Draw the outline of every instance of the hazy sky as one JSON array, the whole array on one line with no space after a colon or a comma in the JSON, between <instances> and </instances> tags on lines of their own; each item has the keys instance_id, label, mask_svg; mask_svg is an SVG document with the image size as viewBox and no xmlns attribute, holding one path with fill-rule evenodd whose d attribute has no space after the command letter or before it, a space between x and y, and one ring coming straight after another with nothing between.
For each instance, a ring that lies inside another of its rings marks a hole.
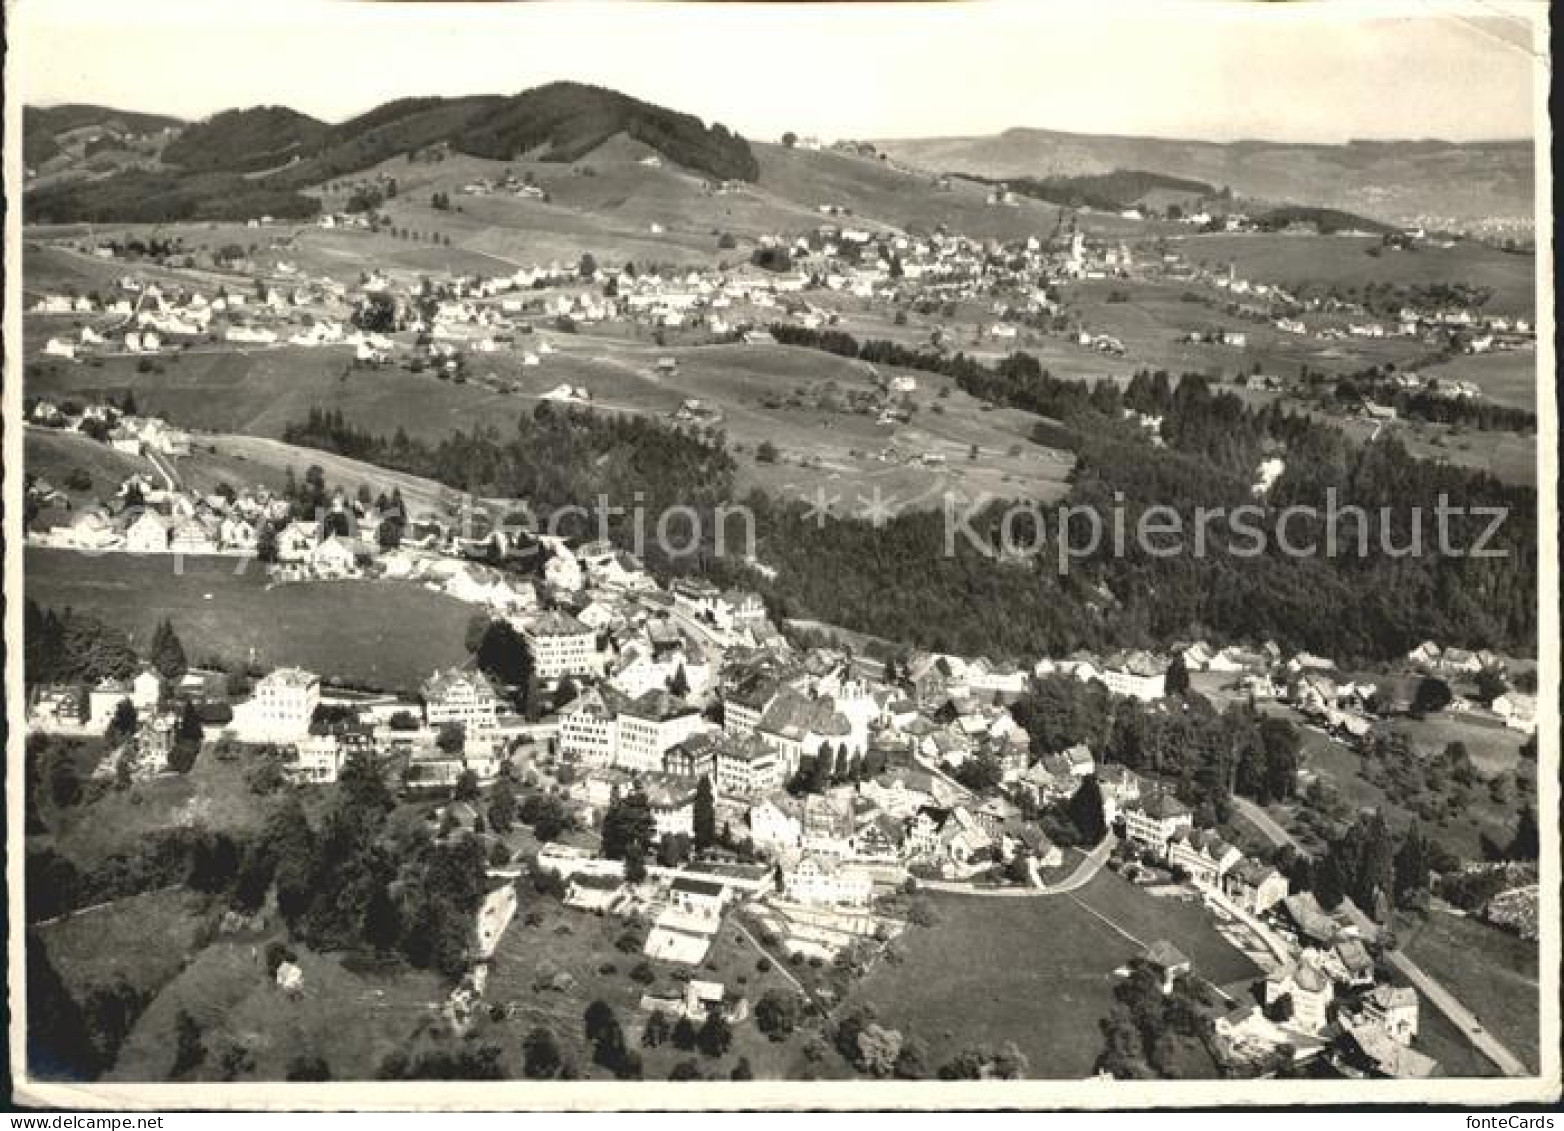
<instances>
[{"instance_id":1,"label":"hazy sky","mask_svg":"<svg viewBox=\"0 0 1564 1131\"><path fill-rule=\"evenodd\" d=\"M12 55L27 103L91 102L195 118L240 105L281 104L336 121L395 97L417 94L510 93L563 77L593 82L725 124L754 139L773 139L785 130L831 138L985 134L1020 125L1084 132L1189 137L1338 141L1353 137L1530 137L1534 78L1526 11L1541 12L1542 0L1405 0L1274 5L1216 0L1094 0L1090 7L1038 1L930 5L533 4L381 3L328 0L203 0L18 0L10 23Z\"/></svg>"}]
</instances>

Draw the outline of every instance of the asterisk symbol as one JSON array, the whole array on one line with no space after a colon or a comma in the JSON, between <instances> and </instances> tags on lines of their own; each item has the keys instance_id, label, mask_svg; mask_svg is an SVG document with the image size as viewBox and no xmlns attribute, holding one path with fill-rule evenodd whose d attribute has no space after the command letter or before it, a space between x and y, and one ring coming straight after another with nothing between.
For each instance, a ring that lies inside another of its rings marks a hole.
<instances>
[{"instance_id":1,"label":"asterisk symbol","mask_svg":"<svg viewBox=\"0 0 1564 1131\"><path fill-rule=\"evenodd\" d=\"M818 529L823 529L827 518L831 516L831 510L840 500L840 495L828 495L823 486L817 486L812 501L806 497L805 501L809 503L804 515L806 521L813 520L816 524Z\"/></svg>"},{"instance_id":2,"label":"asterisk symbol","mask_svg":"<svg viewBox=\"0 0 1564 1131\"><path fill-rule=\"evenodd\" d=\"M861 495L857 496L857 501L863 505L859 512L859 517L868 520L875 529L880 529L896 515L895 496L884 496L880 488L877 484L868 499Z\"/></svg>"}]
</instances>

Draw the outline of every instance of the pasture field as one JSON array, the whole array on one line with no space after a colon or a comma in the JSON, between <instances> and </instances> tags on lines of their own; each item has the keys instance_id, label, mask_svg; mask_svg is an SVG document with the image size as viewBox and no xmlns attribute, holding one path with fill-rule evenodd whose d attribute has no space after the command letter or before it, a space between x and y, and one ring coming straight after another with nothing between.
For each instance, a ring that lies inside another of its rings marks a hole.
<instances>
[{"instance_id":1,"label":"pasture field","mask_svg":"<svg viewBox=\"0 0 1564 1131\"><path fill-rule=\"evenodd\" d=\"M1421 719L1408 717L1395 719L1390 725L1391 730L1402 735L1425 757L1440 753L1449 743L1459 741L1466 745L1478 770L1485 775L1519 769L1522 760L1518 752L1528 737L1524 733L1507 727L1492 717L1441 712Z\"/></svg>"},{"instance_id":2,"label":"pasture field","mask_svg":"<svg viewBox=\"0 0 1564 1131\"><path fill-rule=\"evenodd\" d=\"M1486 471L1505 482L1526 486L1535 486L1537 479L1537 441L1535 435L1508 432L1467 430L1457 434L1445 425L1403 419L1392 426L1394 433L1415 457ZM1324 417L1355 441L1365 442L1376 433L1376 424L1361 417Z\"/></svg>"},{"instance_id":3,"label":"pasture field","mask_svg":"<svg viewBox=\"0 0 1564 1131\"><path fill-rule=\"evenodd\" d=\"M1447 426L1419 423L1404 423L1400 428L1400 434L1409 451L1417 457L1487 472L1506 482L1526 486L1536 486L1538 473L1537 437L1533 434L1469 431L1454 434Z\"/></svg>"},{"instance_id":4,"label":"pasture field","mask_svg":"<svg viewBox=\"0 0 1564 1131\"><path fill-rule=\"evenodd\" d=\"M1060 290L1065 308L1077 313L1090 332L1110 334L1122 340L1128 355L1118 363L1129 368L1163 368L1174 374L1197 372L1216 377L1260 372L1291 377L1305 367L1329 373L1345 373L1388 362L1403 364L1427 351L1421 343L1402 339L1354 339L1326 344L1280 331L1266 322L1257 322L1231 315L1221 308L1233 299L1223 291L1197 284L1172 281L1087 280L1068 284ZM1248 339L1244 348L1181 342L1188 332L1218 329L1244 333ZM1184 301L1186 294L1203 296L1211 302Z\"/></svg>"},{"instance_id":5,"label":"pasture field","mask_svg":"<svg viewBox=\"0 0 1564 1131\"><path fill-rule=\"evenodd\" d=\"M1473 1009L1481 1024L1488 1028L1535 1073L1539 1064L1539 1032L1538 945L1476 920L1434 910L1423 919L1400 924L1397 940L1409 958Z\"/></svg>"},{"instance_id":6,"label":"pasture field","mask_svg":"<svg viewBox=\"0 0 1564 1131\"><path fill-rule=\"evenodd\" d=\"M1466 240L1446 250L1425 242L1409 253L1387 250L1375 257L1367 253L1381 243L1378 237L1315 237L1268 234L1233 234L1217 233L1169 239L1170 247L1192 262L1204 261L1213 265L1232 263L1240 277L1284 285L1311 283L1360 288L1368 283L1399 283L1412 284L1457 283L1490 288L1493 292L1485 311L1529 318L1535 304L1535 259Z\"/></svg>"},{"instance_id":7,"label":"pasture field","mask_svg":"<svg viewBox=\"0 0 1564 1131\"><path fill-rule=\"evenodd\" d=\"M667 416L688 399L704 400L723 414L720 424L740 460L740 493L752 485L807 497L820 486L835 494L841 485L879 485L903 505L938 507L943 492L1048 501L1062 495L1072 459L1029 441L1035 418L1018 410L985 406L938 375L914 372L916 412L907 424L890 425L845 407L848 393L872 391L876 369L817 351L776 345L657 346L622 335L538 333L512 351L475 355L463 383L397 367L352 369L344 350L291 347L251 350L201 350L167 356L145 373L132 357L109 357L99 366L39 365L30 376L28 392L62 398L118 397L130 388L142 410L198 430L279 439L288 424L303 421L312 407L340 409L352 425L389 437L400 427L412 437L435 443L459 428L505 427L561 382L587 389L595 409ZM198 445L214 444L226 459L238 453L276 467L276 451L235 439L198 439ZM544 339L556 347L538 366L523 366L522 355ZM753 455L763 441L784 453L778 463L762 466ZM658 374L655 362L666 355L678 360L673 373ZM339 478L356 481L371 472L344 466ZM324 459L301 456L297 470ZM902 373L881 367L886 378Z\"/></svg>"},{"instance_id":8,"label":"pasture field","mask_svg":"<svg viewBox=\"0 0 1564 1131\"><path fill-rule=\"evenodd\" d=\"M186 1011L198 1024L208 1054L194 1078L221 1079L220 1057L235 1045L248 1051L248 1078L282 1080L295 1057L317 1056L325 1060L335 1080L370 1080L388 1054L406 1050L411 1035L446 995L439 977L399 965L382 972L338 955L323 955L293 946L304 980L297 996L286 994L266 972L264 946L282 935L275 930L269 934L221 940L203 949L152 1001L133 1028L108 1079L114 1081L153 1081L167 1079L176 1046L176 1018Z\"/></svg>"},{"instance_id":9,"label":"pasture field","mask_svg":"<svg viewBox=\"0 0 1564 1131\"><path fill-rule=\"evenodd\" d=\"M930 893L925 896L937 919L929 928L909 928L896 945L904 957L900 963L879 963L856 988L851 1000L873 1004L886 1023L929 1043L931 1063L941 1064L963 1048L979 1043L995 1047L1012 1040L1030 1060L1034 1074L1058 1078L1088 1077L1103 1044L1098 1024L1112 1007L1113 971L1142 953L1120 930L1147 944L1165 937L1192 958L1197 974L1222 986L1256 976L1256 968L1216 932L1199 906L1151 896L1105 871L1073 897L1065 896L1012 899ZM1099 915L1116 922L1120 931L1103 922Z\"/></svg>"},{"instance_id":10,"label":"pasture field","mask_svg":"<svg viewBox=\"0 0 1564 1131\"><path fill-rule=\"evenodd\" d=\"M1418 1033L1413 1042L1413 1047L1435 1059L1439 1065L1434 1075L1445 1078L1490 1078L1502 1075L1499 1069L1472 1045L1464 1033L1433 1006L1424 995L1419 994L1420 1008Z\"/></svg>"},{"instance_id":11,"label":"pasture field","mask_svg":"<svg viewBox=\"0 0 1564 1131\"><path fill-rule=\"evenodd\" d=\"M1528 350L1465 355L1422 369L1422 375L1447 380L1468 380L1479 386L1486 397L1497 403L1533 411L1537 409L1540 363L1536 352Z\"/></svg>"},{"instance_id":12,"label":"pasture field","mask_svg":"<svg viewBox=\"0 0 1564 1131\"><path fill-rule=\"evenodd\" d=\"M132 986L149 997L177 975L201 929L208 910L208 899L179 888L137 894L37 926L36 931L57 971L80 1003L94 987L107 987L116 977L122 977ZM149 947L144 943L155 936L163 945Z\"/></svg>"},{"instance_id":13,"label":"pasture field","mask_svg":"<svg viewBox=\"0 0 1564 1131\"><path fill-rule=\"evenodd\" d=\"M271 587L257 562L239 574L235 558L183 558L183 574L176 574L173 555L141 556L119 553L93 556L35 547L25 551L25 594L45 607L72 608L92 614L130 634L133 646L144 648L161 618L171 620L192 663L220 662L227 667L299 665L329 680L404 691L415 690L433 669L465 662L464 629L477 609L412 583L387 581L303 582Z\"/></svg>"},{"instance_id":14,"label":"pasture field","mask_svg":"<svg viewBox=\"0 0 1564 1131\"><path fill-rule=\"evenodd\" d=\"M190 455L172 460L175 469L189 487L202 491L213 490L220 481L236 487L254 482L280 491L290 467L299 478L310 465L321 466L328 485L355 496L360 485L368 488L373 496L399 489L412 515L447 512L446 502L454 493L434 481L331 453L263 437L229 434L202 435Z\"/></svg>"}]
</instances>

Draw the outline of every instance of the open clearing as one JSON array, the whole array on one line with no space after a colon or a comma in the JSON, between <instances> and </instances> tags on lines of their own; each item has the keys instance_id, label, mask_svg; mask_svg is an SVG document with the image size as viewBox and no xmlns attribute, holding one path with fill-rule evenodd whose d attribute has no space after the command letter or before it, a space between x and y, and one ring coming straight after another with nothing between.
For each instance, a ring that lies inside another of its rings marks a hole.
<instances>
[{"instance_id":1,"label":"open clearing","mask_svg":"<svg viewBox=\"0 0 1564 1131\"><path fill-rule=\"evenodd\" d=\"M234 1044L248 1050L253 1078L281 1080L295 1057L318 1056L326 1061L335 1080L372 1079L387 1054L407 1048L409 1035L445 995L438 977L399 966L385 975L349 967L339 955L320 955L295 946L304 981L298 995L288 995L268 977L264 960L265 937L218 942L206 948L152 1001L131 1032L108 1079L122 1081L166 1080L176 1045L176 1017L187 1011L202 1030L202 1042L208 1051L197 1078L218 1079L219 1057Z\"/></svg>"},{"instance_id":2,"label":"open clearing","mask_svg":"<svg viewBox=\"0 0 1564 1131\"><path fill-rule=\"evenodd\" d=\"M1259 973L1253 964L1215 931L1207 913L1196 904L1150 896L1109 872L1102 872L1072 898L1068 896L1008 899L929 893L926 897L938 920L931 928L911 928L897 945L905 957L899 964L880 963L854 991L853 1000L872 1003L887 1022L927 1041L936 1065L976 1042L994 1047L1013 1040L1039 1075L1057 1078L1089 1077L1102 1044L1098 1023L1112 1008L1113 971L1141 953L1140 949L1097 916L1102 915L1145 944L1166 938L1192 959L1196 973L1221 987L1241 983Z\"/></svg>"},{"instance_id":3,"label":"open clearing","mask_svg":"<svg viewBox=\"0 0 1564 1131\"><path fill-rule=\"evenodd\" d=\"M45 606L86 611L131 634L133 646L145 646L160 619L172 621L192 664L218 661L229 667L299 665L334 681L405 691L416 689L432 670L465 661L464 628L477 609L412 583L385 581L301 582L270 588L259 564L252 561L241 575L236 558L183 558L183 574L176 574L174 555L139 556L119 553L94 556L34 547L25 553L25 594Z\"/></svg>"}]
</instances>

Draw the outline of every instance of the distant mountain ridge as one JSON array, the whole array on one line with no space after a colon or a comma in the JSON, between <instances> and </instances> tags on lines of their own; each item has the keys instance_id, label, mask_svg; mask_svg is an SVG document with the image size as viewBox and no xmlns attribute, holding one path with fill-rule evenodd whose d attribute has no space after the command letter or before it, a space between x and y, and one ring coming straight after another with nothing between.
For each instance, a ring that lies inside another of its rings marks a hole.
<instances>
[{"instance_id":1,"label":"distant mountain ridge","mask_svg":"<svg viewBox=\"0 0 1564 1131\"><path fill-rule=\"evenodd\" d=\"M874 143L879 150L901 162L939 172L964 171L992 178L1086 176L1128 169L1145 170L1229 188L1238 195L1274 200L1302 201L1404 224L1422 216L1531 218L1533 211L1533 145L1527 140L1453 142L1431 139L1382 141L1361 140L1339 145L1248 140L1229 142L1086 134L1018 127L993 136L881 140Z\"/></svg>"}]
</instances>

